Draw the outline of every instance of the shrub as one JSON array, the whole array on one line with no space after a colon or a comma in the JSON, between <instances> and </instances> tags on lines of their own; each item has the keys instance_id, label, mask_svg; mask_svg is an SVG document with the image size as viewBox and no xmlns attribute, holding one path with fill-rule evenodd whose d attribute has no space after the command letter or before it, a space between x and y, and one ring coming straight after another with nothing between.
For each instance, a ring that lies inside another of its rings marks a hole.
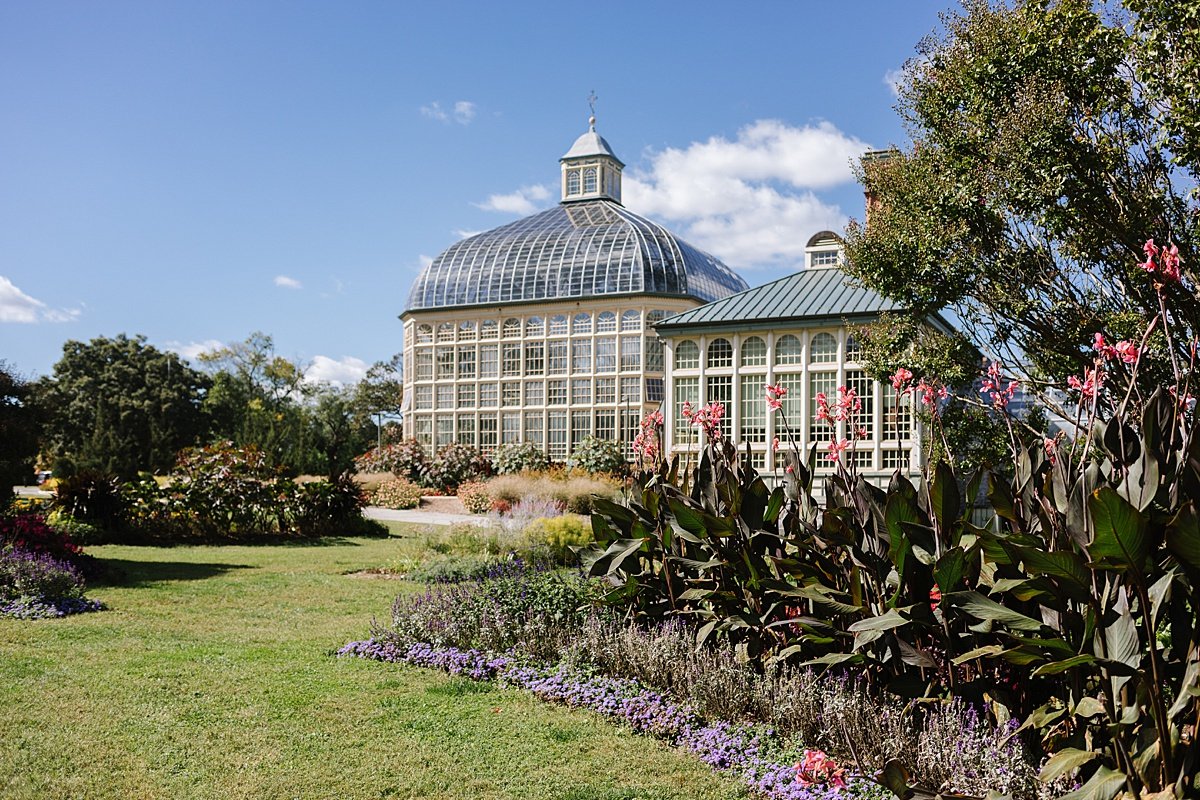
<instances>
[{"instance_id":1,"label":"shrub","mask_svg":"<svg viewBox=\"0 0 1200 800\"><path fill-rule=\"evenodd\" d=\"M491 507L492 499L486 482L465 482L459 485L457 495L460 501L468 513L477 514L487 513Z\"/></svg>"},{"instance_id":2,"label":"shrub","mask_svg":"<svg viewBox=\"0 0 1200 800\"><path fill-rule=\"evenodd\" d=\"M541 518L534 521L525 528L525 535L530 544L536 548L545 548L557 562L571 564L577 560L572 548L585 546L592 541L591 521L573 514L566 514L547 518Z\"/></svg>"},{"instance_id":3,"label":"shrub","mask_svg":"<svg viewBox=\"0 0 1200 800\"><path fill-rule=\"evenodd\" d=\"M380 483L372 498L372 503L377 506L392 509L411 509L419 506L422 494L421 488L407 479L397 478Z\"/></svg>"},{"instance_id":4,"label":"shrub","mask_svg":"<svg viewBox=\"0 0 1200 800\"><path fill-rule=\"evenodd\" d=\"M536 498L555 502L560 508L576 513L590 513L594 496L615 499L619 496L618 488L612 480L600 475L578 475L570 476L565 473L552 471L544 474L523 473L498 476L487 482L487 490L492 499L506 500L510 505Z\"/></svg>"},{"instance_id":5,"label":"shrub","mask_svg":"<svg viewBox=\"0 0 1200 800\"><path fill-rule=\"evenodd\" d=\"M416 439L407 439L400 442L373 449L354 459L359 472L389 472L400 478L419 483L423 481L429 464L429 459L423 446Z\"/></svg>"},{"instance_id":6,"label":"shrub","mask_svg":"<svg viewBox=\"0 0 1200 800\"><path fill-rule=\"evenodd\" d=\"M488 477L491 471L491 466L487 459L474 449L461 444L451 444L442 448L426 471L424 483L429 486L451 492L462 483Z\"/></svg>"},{"instance_id":7,"label":"shrub","mask_svg":"<svg viewBox=\"0 0 1200 800\"><path fill-rule=\"evenodd\" d=\"M82 546L105 543L110 537L108 531L88 521L79 520L60 510L53 510L45 517L47 525L57 532L66 537L78 545Z\"/></svg>"},{"instance_id":8,"label":"shrub","mask_svg":"<svg viewBox=\"0 0 1200 800\"><path fill-rule=\"evenodd\" d=\"M626 469L627 465L622 443L618 441L588 436L576 447L568 462L570 467L592 474L604 473L613 474L622 474Z\"/></svg>"},{"instance_id":9,"label":"shrub","mask_svg":"<svg viewBox=\"0 0 1200 800\"><path fill-rule=\"evenodd\" d=\"M370 526L364 527L357 524L362 518L362 512L366 499L362 489L347 472L332 481L312 481L301 484L291 484L297 488L290 494L292 510L291 522L297 533L303 536L325 536L353 532L370 533Z\"/></svg>"},{"instance_id":10,"label":"shrub","mask_svg":"<svg viewBox=\"0 0 1200 800\"><path fill-rule=\"evenodd\" d=\"M495 473L500 475L530 471L545 471L551 464L545 451L534 443L512 443L501 447L492 456L492 463Z\"/></svg>"},{"instance_id":11,"label":"shrub","mask_svg":"<svg viewBox=\"0 0 1200 800\"><path fill-rule=\"evenodd\" d=\"M0 549L8 547L35 553L44 554L78 565L85 565L90 560L82 552L78 544L65 532L52 527L41 514L16 514L9 516L0 516Z\"/></svg>"},{"instance_id":12,"label":"shrub","mask_svg":"<svg viewBox=\"0 0 1200 800\"><path fill-rule=\"evenodd\" d=\"M427 584L454 583L482 579L502 561L498 556L487 554L444 554L424 561L414 566L405 576L410 580Z\"/></svg>"},{"instance_id":13,"label":"shrub","mask_svg":"<svg viewBox=\"0 0 1200 800\"><path fill-rule=\"evenodd\" d=\"M118 477L96 470L86 469L59 480L56 486L53 507L75 519L88 522L102 528L116 529L124 522L125 502Z\"/></svg>"}]
</instances>

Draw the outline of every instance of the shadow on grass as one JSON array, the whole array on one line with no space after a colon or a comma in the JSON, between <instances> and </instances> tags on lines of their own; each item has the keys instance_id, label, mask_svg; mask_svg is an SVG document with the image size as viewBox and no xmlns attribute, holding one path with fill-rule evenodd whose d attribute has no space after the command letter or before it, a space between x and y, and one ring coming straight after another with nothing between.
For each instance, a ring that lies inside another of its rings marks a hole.
<instances>
[{"instance_id":1,"label":"shadow on grass","mask_svg":"<svg viewBox=\"0 0 1200 800\"><path fill-rule=\"evenodd\" d=\"M202 580L215 577L233 570L252 568L244 564L144 561L109 558L98 559L101 573L88 581L92 587L106 586L117 587L143 587L164 582Z\"/></svg>"}]
</instances>

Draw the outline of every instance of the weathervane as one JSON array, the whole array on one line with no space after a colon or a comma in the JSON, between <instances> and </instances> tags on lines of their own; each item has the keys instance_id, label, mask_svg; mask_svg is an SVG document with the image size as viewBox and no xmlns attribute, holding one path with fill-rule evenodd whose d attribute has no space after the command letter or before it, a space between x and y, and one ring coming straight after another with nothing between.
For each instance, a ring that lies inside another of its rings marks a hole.
<instances>
[{"instance_id":1,"label":"weathervane","mask_svg":"<svg viewBox=\"0 0 1200 800\"><path fill-rule=\"evenodd\" d=\"M588 101L591 114L589 120L589 125L594 127L595 123L595 103L598 98L593 89L589 92Z\"/></svg>"}]
</instances>

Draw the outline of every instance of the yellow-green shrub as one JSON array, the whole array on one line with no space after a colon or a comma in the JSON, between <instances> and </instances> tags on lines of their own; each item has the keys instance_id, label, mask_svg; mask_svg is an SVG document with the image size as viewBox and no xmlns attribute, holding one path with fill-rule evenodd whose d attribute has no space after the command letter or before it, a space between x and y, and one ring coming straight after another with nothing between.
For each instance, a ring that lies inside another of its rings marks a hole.
<instances>
[{"instance_id":1,"label":"yellow-green shrub","mask_svg":"<svg viewBox=\"0 0 1200 800\"><path fill-rule=\"evenodd\" d=\"M373 504L380 507L392 509L410 509L415 508L419 505L422 494L422 489L407 479L399 478L382 482L375 491L372 500Z\"/></svg>"},{"instance_id":2,"label":"yellow-green shrub","mask_svg":"<svg viewBox=\"0 0 1200 800\"><path fill-rule=\"evenodd\" d=\"M530 545L535 548L544 548L550 552L556 560L566 563L573 563L576 559L570 548L586 545L592 541L592 529L590 523L586 518L572 514L565 514L561 516L535 520L525 530L525 536Z\"/></svg>"},{"instance_id":3,"label":"yellow-green shrub","mask_svg":"<svg viewBox=\"0 0 1200 800\"><path fill-rule=\"evenodd\" d=\"M459 485L457 495L460 501L468 513L477 514L487 513L491 509L492 497L490 493L488 484L484 482L467 482Z\"/></svg>"}]
</instances>

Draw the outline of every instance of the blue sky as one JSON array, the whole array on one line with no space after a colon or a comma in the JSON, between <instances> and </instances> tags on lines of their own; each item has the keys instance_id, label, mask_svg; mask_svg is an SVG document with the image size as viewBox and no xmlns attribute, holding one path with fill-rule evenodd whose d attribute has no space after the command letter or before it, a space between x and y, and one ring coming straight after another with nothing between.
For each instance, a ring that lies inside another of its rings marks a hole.
<instances>
[{"instance_id":1,"label":"blue sky","mask_svg":"<svg viewBox=\"0 0 1200 800\"><path fill-rule=\"evenodd\" d=\"M274 336L279 353L310 365L313 378L347 381L401 349L400 313L420 266L466 233L485 230L557 202L558 158L586 128L588 92L597 92L598 128L626 164L625 203L733 265L753 286L793 270L807 236L861 214L862 198L847 162L858 150L906 140L886 76L902 65L952 2L583 3L31 2L0 0L0 357L26 376L50 373L65 341L128 333L187 354L261 330Z\"/></svg>"}]
</instances>

